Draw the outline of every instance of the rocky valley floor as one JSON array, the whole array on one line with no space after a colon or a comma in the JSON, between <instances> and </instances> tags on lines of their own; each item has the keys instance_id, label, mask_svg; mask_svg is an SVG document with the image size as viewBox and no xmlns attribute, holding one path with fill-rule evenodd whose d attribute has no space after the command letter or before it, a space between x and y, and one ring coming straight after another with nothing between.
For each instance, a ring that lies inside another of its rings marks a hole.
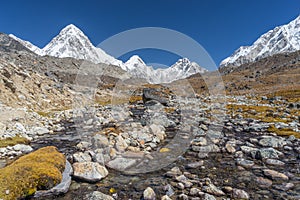
<instances>
[{"instance_id":1,"label":"rocky valley floor","mask_svg":"<svg viewBox=\"0 0 300 200\"><path fill-rule=\"evenodd\" d=\"M1 117L0 164L0 171L13 164L16 159L25 154L49 146L54 146L67 158L61 184L54 188L43 186L36 186L34 192L28 192L23 196L32 199L191 199L288 199L293 200L300 199L300 160L299 99L276 96L232 96L220 97L214 96L180 97L173 95L165 87L144 87L136 92L127 103L115 105L111 104L94 104L93 106L41 113L37 113L26 109L19 109L1 105L1 113L6 113ZM1 198L8 199L12 191L1 184L0 191Z\"/></svg>"}]
</instances>

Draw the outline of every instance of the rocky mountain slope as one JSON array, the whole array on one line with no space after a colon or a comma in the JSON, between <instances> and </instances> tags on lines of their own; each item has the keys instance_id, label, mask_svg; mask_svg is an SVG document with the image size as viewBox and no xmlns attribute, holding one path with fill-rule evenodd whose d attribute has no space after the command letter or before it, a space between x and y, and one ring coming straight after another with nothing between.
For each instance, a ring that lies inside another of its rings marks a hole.
<instances>
[{"instance_id":1,"label":"rocky mountain slope","mask_svg":"<svg viewBox=\"0 0 300 200\"><path fill-rule=\"evenodd\" d=\"M233 66L239 66L243 64L255 61L275 54L282 53L294 52L295 51L300 50L300 16L289 23L285 25L279 26L271 30L264 34L260 37L250 46L242 46L238 49L229 57L225 59L220 63L220 67Z\"/></svg>"},{"instance_id":2,"label":"rocky mountain slope","mask_svg":"<svg viewBox=\"0 0 300 200\"><path fill-rule=\"evenodd\" d=\"M61 109L70 108L77 93L75 86L83 86L89 83L89 87L96 89L110 87L120 79L127 79L131 77L128 73L116 66L104 64L96 64L89 62L84 62L89 66L89 70L85 70L79 69L84 61L72 58L58 58L50 56L40 56L30 51L18 42L3 34L2 36L4 45L0 44L0 102L13 107L24 107L38 111L42 110Z\"/></svg>"},{"instance_id":3,"label":"rocky mountain slope","mask_svg":"<svg viewBox=\"0 0 300 200\"><path fill-rule=\"evenodd\" d=\"M233 66L221 68L218 72L209 72L202 75L197 74L189 77L187 79L197 93L203 93L208 92L206 82L209 81L211 85L215 79L221 75L227 94L238 95L270 95L274 94L279 95L279 94L284 95L289 94L290 97L300 97L300 50L292 53L277 54L272 56L261 59L257 61L241 65L238 67ZM174 84L180 84L180 81L175 81ZM207 81L203 81L205 77Z\"/></svg>"}]
</instances>

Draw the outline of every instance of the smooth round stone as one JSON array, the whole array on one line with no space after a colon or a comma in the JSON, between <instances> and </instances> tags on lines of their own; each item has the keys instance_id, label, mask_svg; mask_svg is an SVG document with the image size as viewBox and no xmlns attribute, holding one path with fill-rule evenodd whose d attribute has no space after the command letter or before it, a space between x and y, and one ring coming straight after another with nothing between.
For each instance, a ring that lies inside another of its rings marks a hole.
<instances>
[{"instance_id":1,"label":"smooth round stone","mask_svg":"<svg viewBox=\"0 0 300 200\"><path fill-rule=\"evenodd\" d=\"M250 168L254 166L255 163L253 161L249 160L241 159L237 159L237 164L241 166L246 168Z\"/></svg>"}]
</instances>

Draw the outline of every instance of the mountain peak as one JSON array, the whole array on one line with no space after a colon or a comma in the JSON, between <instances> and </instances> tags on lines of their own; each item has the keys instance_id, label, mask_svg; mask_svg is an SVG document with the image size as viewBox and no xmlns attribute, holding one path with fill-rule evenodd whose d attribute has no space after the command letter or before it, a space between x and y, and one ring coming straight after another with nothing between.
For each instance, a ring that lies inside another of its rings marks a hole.
<instances>
[{"instance_id":1,"label":"mountain peak","mask_svg":"<svg viewBox=\"0 0 300 200\"><path fill-rule=\"evenodd\" d=\"M68 33L79 33L84 35L84 34L78 27L73 24L70 24L66 26L59 32L63 34Z\"/></svg>"},{"instance_id":2,"label":"mountain peak","mask_svg":"<svg viewBox=\"0 0 300 200\"><path fill-rule=\"evenodd\" d=\"M270 30L261 36L250 46L242 46L234 52L231 56L226 58L220 63L220 67L224 67L229 66L237 67L243 64L255 61L275 54L282 53L287 53L296 51L300 49L300 14L299 16L287 24L276 27L272 30Z\"/></svg>"},{"instance_id":3,"label":"mountain peak","mask_svg":"<svg viewBox=\"0 0 300 200\"><path fill-rule=\"evenodd\" d=\"M195 62L191 62L188 58L180 58L176 63L171 66L171 69L177 71L181 71L191 73L191 74L196 73L202 73L206 71L207 70L201 67L196 63Z\"/></svg>"},{"instance_id":4,"label":"mountain peak","mask_svg":"<svg viewBox=\"0 0 300 200\"><path fill-rule=\"evenodd\" d=\"M190 67L192 64L192 62L187 58L180 58L176 63L171 66L171 68L178 68L176 69L187 71Z\"/></svg>"},{"instance_id":5,"label":"mountain peak","mask_svg":"<svg viewBox=\"0 0 300 200\"><path fill-rule=\"evenodd\" d=\"M146 65L142 59L142 57L141 59L138 55L135 55L131 56L129 60L125 63L125 65L128 70L132 70L137 68L141 68L142 69L146 67Z\"/></svg>"},{"instance_id":6,"label":"mountain peak","mask_svg":"<svg viewBox=\"0 0 300 200\"><path fill-rule=\"evenodd\" d=\"M89 39L79 28L72 24L70 24L63 28L56 37L53 38L50 43L46 45L43 49L45 54L61 58L66 57L72 57L78 59L82 59L90 61L96 63L107 63L105 64L117 63L116 59L111 56L107 54L102 50L94 46Z\"/></svg>"},{"instance_id":7,"label":"mountain peak","mask_svg":"<svg viewBox=\"0 0 300 200\"><path fill-rule=\"evenodd\" d=\"M134 55L130 57L130 59L125 63L139 64L146 65L142 59L142 57L141 59L138 55Z\"/></svg>"},{"instance_id":8,"label":"mountain peak","mask_svg":"<svg viewBox=\"0 0 300 200\"><path fill-rule=\"evenodd\" d=\"M187 58L182 58L178 59L179 60L175 63L179 64L183 64L182 65L191 63L191 61Z\"/></svg>"}]
</instances>

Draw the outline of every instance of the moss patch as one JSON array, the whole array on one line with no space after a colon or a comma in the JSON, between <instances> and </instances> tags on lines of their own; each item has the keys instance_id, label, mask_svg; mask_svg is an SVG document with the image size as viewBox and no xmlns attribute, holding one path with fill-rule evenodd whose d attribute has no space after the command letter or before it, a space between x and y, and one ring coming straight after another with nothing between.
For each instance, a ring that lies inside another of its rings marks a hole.
<instances>
[{"instance_id":1,"label":"moss patch","mask_svg":"<svg viewBox=\"0 0 300 200\"><path fill-rule=\"evenodd\" d=\"M1 139L0 142L0 148L9 146L13 146L17 144L28 144L31 142L25 138L24 138L20 136L16 136L12 138Z\"/></svg>"},{"instance_id":2,"label":"moss patch","mask_svg":"<svg viewBox=\"0 0 300 200\"><path fill-rule=\"evenodd\" d=\"M0 169L0 199L6 200L23 198L31 195L35 193L35 191L42 189L49 189L53 187L57 184L61 182L62 178L62 172L65 166L65 158L63 154L59 153L56 147L51 146L49 147L45 147L38 150L27 155L21 157L10 165L4 168Z\"/></svg>"}]
</instances>

